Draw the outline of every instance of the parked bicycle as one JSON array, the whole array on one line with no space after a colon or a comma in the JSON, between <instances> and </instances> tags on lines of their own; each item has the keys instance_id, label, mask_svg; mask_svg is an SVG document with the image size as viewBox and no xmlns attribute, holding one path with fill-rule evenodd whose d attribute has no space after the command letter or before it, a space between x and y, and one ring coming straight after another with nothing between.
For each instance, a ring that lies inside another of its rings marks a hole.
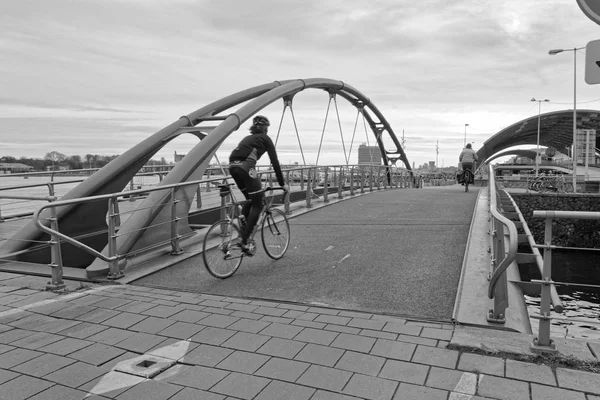
<instances>
[{"instance_id":1,"label":"parked bicycle","mask_svg":"<svg viewBox=\"0 0 600 400\"><path fill-rule=\"evenodd\" d=\"M242 252L240 245L241 241L241 233L240 229L243 223L241 208L248 201L236 202L230 187L234 184L220 185L222 195L231 195L231 202L226 207L226 218L215 222L208 230L203 241L203 259L207 270L212 276L222 279L232 276L240 266L245 256L253 256L256 252L256 243L254 239L256 234L260 229L263 248L269 257L276 260L284 256L289 246L290 240L290 229L288 220L284 212L273 205L275 191L282 191L285 197L287 193L283 187L267 187L256 193L263 193L270 192L270 195L263 196L263 206L257 223L248 240L249 249L246 253Z\"/></svg>"},{"instance_id":2,"label":"parked bicycle","mask_svg":"<svg viewBox=\"0 0 600 400\"><path fill-rule=\"evenodd\" d=\"M560 174L561 175L539 175L533 180L529 186L530 190L541 192L548 192L569 193L573 193L573 185L566 182L564 175Z\"/></svg>"}]
</instances>

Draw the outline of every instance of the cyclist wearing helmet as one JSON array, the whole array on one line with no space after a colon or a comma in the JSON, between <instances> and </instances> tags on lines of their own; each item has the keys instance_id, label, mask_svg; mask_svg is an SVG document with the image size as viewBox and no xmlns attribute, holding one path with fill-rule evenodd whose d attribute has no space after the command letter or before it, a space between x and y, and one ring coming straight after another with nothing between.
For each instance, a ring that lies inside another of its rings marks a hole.
<instances>
[{"instance_id":1,"label":"cyclist wearing helmet","mask_svg":"<svg viewBox=\"0 0 600 400\"><path fill-rule=\"evenodd\" d=\"M247 241L257 222L261 211L264 193L252 194L254 192L260 191L262 187L255 168L258 161L265 152L267 152L277 178L279 185L288 190L283 177L274 144L267 134L270 123L268 119L264 116L259 115L254 117L252 126L250 128L251 134L242 139L230 155L229 160L230 164L229 171L235 182L247 200L251 200L251 202L243 205L242 212L247 223L242 227L241 236L241 244L242 250L246 252L248 250Z\"/></svg>"}]
</instances>

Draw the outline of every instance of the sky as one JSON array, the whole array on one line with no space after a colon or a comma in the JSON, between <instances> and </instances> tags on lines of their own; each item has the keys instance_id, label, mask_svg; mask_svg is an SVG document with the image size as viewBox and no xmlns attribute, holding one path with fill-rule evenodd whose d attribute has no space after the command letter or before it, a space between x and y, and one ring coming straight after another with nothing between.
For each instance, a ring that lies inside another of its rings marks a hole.
<instances>
[{"instance_id":1,"label":"sky","mask_svg":"<svg viewBox=\"0 0 600 400\"><path fill-rule=\"evenodd\" d=\"M600 25L590 20L573 0L453 0L316 0L218 0L5 0L0 2L0 156L43 158L51 150L70 156L90 154L110 155L121 154L179 118L228 95L269 82L288 79L325 78L343 81L362 92L384 115L403 146L409 162L417 166L432 160L440 166L456 165L465 140L477 149L496 132L541 111L531 98L551 100L542 104L541 113L574 108L574 71L577 78L577 109L600 109L600 85L588 85L584 80L586 49L576 51L576 71L572 51L550 56L549 49L583 47L600 37ZM374 142L359 122L355 130L356 110L339 96L326 118L329 96L323 91L307 90L294 97L295 128L289 112L282 116L283 102L277 102L260 112L272 119L271 135L276 136L280 162L335 164L357 161L358 144ZM154 158L172 162L174 153L188 153L198 140L186 134L165 146ZM225 162L229 151L248 131L244 125L227 139L217 154ZM322 152L317 152L323 136Z\"/></svg>"}]
</instances>

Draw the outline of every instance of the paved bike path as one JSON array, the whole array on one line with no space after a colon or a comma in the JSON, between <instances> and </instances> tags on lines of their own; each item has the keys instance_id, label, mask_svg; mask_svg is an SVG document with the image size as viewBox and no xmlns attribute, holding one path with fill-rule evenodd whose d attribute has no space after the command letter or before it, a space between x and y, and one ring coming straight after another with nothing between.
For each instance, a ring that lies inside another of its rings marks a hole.
<instances>
[{"instance_id":1,"label":"paved bike path","mask_svg":"<svg viewBox=\"0 0 600 400\"><path fill-rule=\"evenodd\" d=\"M452 312L472 215L477 194L477 188L466 194L462 185L420 189L386 190L348 199L290 219L292 234L292 245L283 259L275 261L268 259L261 248L254 258L246 259L236 274L225 281L212 278L204 269L200 255L136 281L134 285L147 285L229 296L239 296L393 314L449 320Z\"/></svg>"}]
</instances>

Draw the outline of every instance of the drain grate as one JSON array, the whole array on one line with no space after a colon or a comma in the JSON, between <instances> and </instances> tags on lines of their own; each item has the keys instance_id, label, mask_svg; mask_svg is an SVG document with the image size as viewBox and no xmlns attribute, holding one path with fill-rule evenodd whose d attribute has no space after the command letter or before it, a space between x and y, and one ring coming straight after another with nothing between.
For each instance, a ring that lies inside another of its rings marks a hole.
<instances>
[{"instance_id":1,"label":"drain grate","mask_svg":"<svg viewBox=\"0 0 600 400\"><path fill-rule=\"evenodd\" d=\"M144 355L120 362L113 370L150 379L169 368L177 362L167 358L149 355Z\"/></svg>"}]
</instances>

